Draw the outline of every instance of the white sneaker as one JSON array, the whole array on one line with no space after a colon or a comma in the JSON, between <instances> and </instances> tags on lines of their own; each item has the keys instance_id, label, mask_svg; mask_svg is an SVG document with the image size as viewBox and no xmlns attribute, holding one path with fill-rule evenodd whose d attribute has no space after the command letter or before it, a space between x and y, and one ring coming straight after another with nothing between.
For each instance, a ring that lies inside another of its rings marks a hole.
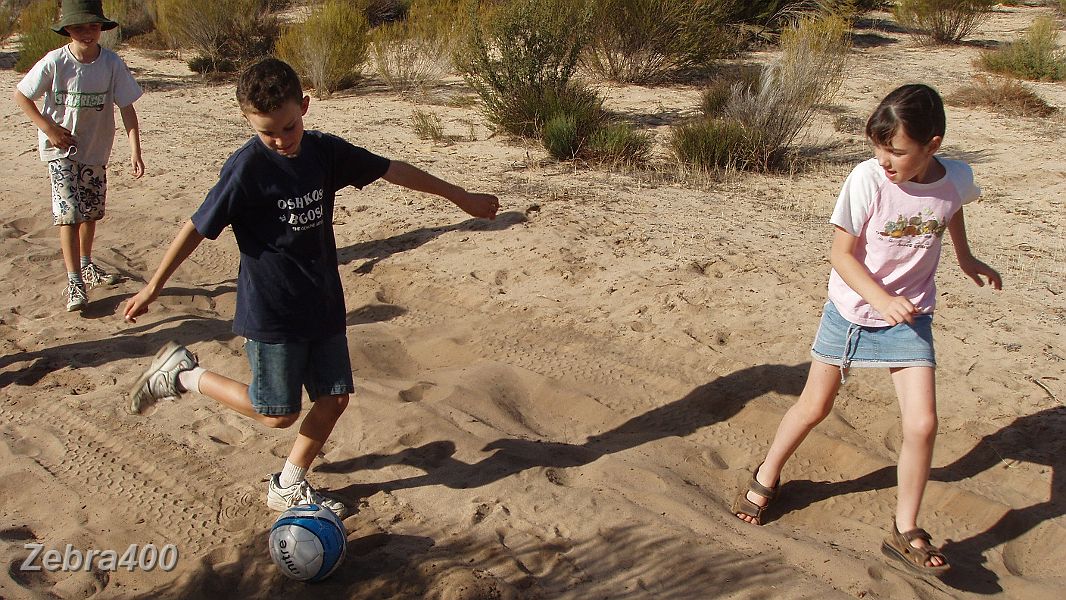
<instances>
[{"instance_id":1,"label":"white sneaker","mask_svg":"<svg viewBox=\"0 0 1066 600\"><path fill-rule=\"evenodd\" d=\"M311 487L309 483L305 480L286 488L280 485L280 473L275 473L270 476L267 497L267 504L269 508L278 511L283 511L293 506L304 504L316 504L330 509L338 518L343 519L350 514L349 508L337 498L318 492Z\"/></svg>"},{"instance_id":2,"label":"white sneaker","mask_svg":"<svg viewBox=\"0 0 1066 600\"><path fill-rule=\"evenodd\" d=\"M118 276L104 270L94 263L90 263L81 269L81 274L86 286L90 289L102 284L111 285L118 281Z\"/></svg>"},{"instance_id":3,"label":"white sneaker","mask_svg":"<svg viewBox=\"0 0 1066 600\"><path fill-rule=\"evenodd\" d=\"M158 351L150 366L138 379L130 391L130 403L127 410L132 414L143 414L145 410L162 398L177 398L182 392L178 386L178 373L197 367L197 358L183 346L171 341Z\"/></svg>"},{"instance_id":4,"label":"white sneaker","mask_svg":"<svg viewBox=\"0 0 1066 600\"><path fill-rule=\"evenodd\" d=\"M80 285L74 282L68 282L66 310L70 312L83 309L87 303L87 295L84 285Z\"/></svg>"}]
</instances>

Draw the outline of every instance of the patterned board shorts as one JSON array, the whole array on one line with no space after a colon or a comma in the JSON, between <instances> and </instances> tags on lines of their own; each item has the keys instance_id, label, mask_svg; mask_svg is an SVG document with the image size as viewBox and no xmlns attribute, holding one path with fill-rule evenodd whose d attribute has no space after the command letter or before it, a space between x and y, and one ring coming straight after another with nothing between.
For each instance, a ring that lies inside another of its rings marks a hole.
<instances>
[{"instance_id":1,"label":"patterned board shorts","mask_svg":"<svg viewBox=\"0 0 1066 600\"><path fill-rule=\"evenodd\" d=\"M51 183L52 206L55 225L72 225L84 222L99 220L104 217L106 189L106 167L83 164L67 158L60 158L48 162L48 166Z\"/></svg>"}]
</instances>

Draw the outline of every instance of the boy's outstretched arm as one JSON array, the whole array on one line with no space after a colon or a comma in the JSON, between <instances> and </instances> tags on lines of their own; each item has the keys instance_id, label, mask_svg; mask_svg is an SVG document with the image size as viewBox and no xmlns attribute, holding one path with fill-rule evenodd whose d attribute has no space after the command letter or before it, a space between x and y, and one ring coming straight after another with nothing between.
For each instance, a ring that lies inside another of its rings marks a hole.
<instances>
[{"instance_id":1,"label":"boy's outstretched arm","mask_svg":"<svg viewBox=\"0 0 1066 600\"><path fill-rule=\"evenodd\" d=\"M494 195L482 193L472 193L456 185L449 183L405 162L393 160L382 178L388 182L418 191L434 194L448 199L465 212L475 217L481 218L494 219L499 208L499 199Z\"/></svg>"},{"instance_id":2,"label":"boy's outstretched arm","mask_svg":"<svg viewBox=\"0 0 1066 600\"><path fill-rule=\"evenodd\" d=\"M134 178L139 178L145 173L145 166L142 159L138 117L133 105L132 104L127 106L118 108L130 143L132 173Z\"/></svg>"},{"instance_id":3,"label":"boy's outstretched arm","mask_svg":"<svg viewBox=\"0 0 1066 600\"><path fill-rule=\"evenodd\" d=\"M963 272L975 282L978 286L983 287L985 283L980 276L987 278L988 282L994 289L998 290L1002 289L1002 281L999 272L973 256L968 244L963 208L960 208L948 223L948 229L959 265Z\"/></svg>"},{"instance_id":4,"label":"boy's outstretched arm","mask_svg":"<svg viewBox=\"0 0 1066 600\"><path fill-rule=\"evenodd\" d=\"M124 312L124 317L127 322L135 323L138 316L147 312L149 304L156 299L168 279L188 256L194 251L204 238L196 229L192 222L188 220L169 247L155 273L145 287L126 302Z\"/></svg>"},{"instance_id":5,"label":"boy's outstretched arm","mask_svg":"<svg viewBox=\"0 0 1066 600\"><path fill-rule=\"evenodd\" d=\"M42 114L34 102L16 89L13 95L13 99L16 104L24 113L48 138L54 147L65 150L76 143L75 138L69 130L57 124L49 118Z\"/></svg>"}]
</instances>

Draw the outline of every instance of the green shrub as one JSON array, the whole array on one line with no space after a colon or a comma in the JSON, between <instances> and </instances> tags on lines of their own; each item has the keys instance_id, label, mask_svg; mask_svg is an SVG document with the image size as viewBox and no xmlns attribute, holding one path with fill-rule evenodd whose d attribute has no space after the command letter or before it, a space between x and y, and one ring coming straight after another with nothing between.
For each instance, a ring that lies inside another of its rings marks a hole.
<instances>
[{"instance_id":1,"label":"green shrub","mask_svg":"<svg viewBox=\"0 0 1066 600\"><path fill-rule=\"evenodd\" d=\"M1034 92L1016 80L984 77L978 77L973 84L967 85L944 97L946 103L956 106L988 108L995 111L1012 116L1037 117L1046 117L1056 112L1055 108L1049 105Z\"/></svg>"},{"instance_id":2,"label":"green shrub","mask_svg":"<svg viewBox=\"0 0 1066 600\"><path fill-rule=\"evenodd\" d=\"M327 0L312 11L305 22L292 25L286 29L278 40L276 50L279 57L288 62L315 91L320 98L329 96L344 84L358 77L368 54L368 21L363 11L345 0Z\"/></svg>"},{"instance_id":3,"label":"green shrub","mask_svg":"<svg viewBox=\"0 0 1066 600\"><path fill-rule=\"evenodd\" d=\"M979 60L980 67L992 72L1032 80L1058 81L1066 78L1066 53L1057 48L1056 41L1058 31L1053 18L1046 16L1036 19L1023 37L1002 48L984 53Z\"/></svg>"},{"instance_id":4,"label":"green shrub","mask_svg":"<svg viewBox=\"0 0 1066 600\"><path fill-rule=\"evenodd\" d=\"M909 31L922 44L955 43L970 35L991 16L992 11L997 4L997 0L898 0L894 10L896 20Z\"/></svg>"},{"instance_id":5,"label":"green shrub","mask_svg":"<svg viewBox=\"0 0 1066 600\"><path fill-rule=\"evenodd\" d=\"M406 18L382 24L370 32L370 50L376 73L391 88L399 92L423 87L442 78L449 67L453 46L452 42L457 12L455 0L416 0L409 9Z\"/></svg>"},{"instance_id":6,"label":"green shrub","mask_svg":"<svg viewBox=\"0 0 1066 600\"><path fill-rule=\"evenodd\" d=\"M747 169L759 162L758 152L761 142L757 134L736 121L721 119L700 119L673 127L670 146L677 159L683 164L703 170L712 171L729 168Z\"/></svg>"},{"instance_id":7,"label":"green shrub","mask_svg":"<svg viewBox=\"0 0 1066 600\"><path fill-rule=\"evenodd\" d=\"M36 63L50 51L63 45L69 41L67 37L53 32L51 28L58 18L58 7L54 0L36 0L21 10L17 29L20 35L18 41L19 54L14 67L16 71L25 72L32 68Z\"/></svg>"},{"instance_id":8,"label":"green shrub","mask_svg":"<svg viewBox=\"0 0 1066 600\"><path fill-rule=\"evenodd\" d=\"M550 104L570 94L569 82L574 73L579 56L587 41L591 15L581 4L565 0L514 0L494 8L475 3L471 6L470 28L467 38L455 54L456 66L483 101L485 113L490 122L506 132L527 137L538 137L546 121L554 114Z\"/></svg>"},{"instance_id":9,"label":"green shrub","mask_svg":"<svg viewBox=\"0 0 1066 600\"><path fill-rule=\"evenodd\" d=\"M747 85L742 82L734 84L732 96L722 112L725 118L740 124L748 131L758 132L760 166L764 168L773 166L810 120L816 107L829 101L837 92L845 74L849 41L847 23L838 17L828 17L816 20L802 20L781 33L781 57L766 67L754 85Z\"/></svg>"},{"instance_id":10,"label":"green shrub","mask_svg":"<svg viewBox=\"0 0 1066 600\"><path fill-rule=\"evenodd\" d=\"M690 0L599 0L594 3L593 27L589 45L582 57L583 65L604 79L626 83L646 83L660 81L688 71L704 69L714 60L735 50L735 36L710 12Z\"/></svg>"},{"instance_id":11,"label":"green shrub","mask_svg":"<svg viewBox=\"0 0 1066 600\"><path fill-rule=\"evenodd\" d=\"M261 37L272 28L272 23L260 24L261 20L268 15L265 0L156 0L154 7L157 29L178 47L191 49L212 63L215 69L223 62L254 57L255 52L246 51L249 44L261 43Z\"/></svg>"},{"instance_id":12,"label":"green shrub","mask_svg":"<svg viewBox=\"0 0 1066 600\"><path fill-rule=\"evenodd\" d=\"M599 128L588 140L586 155L591 159L616 164L636 164L646 162L651 151L653 141L650 134L640 131L625 123L615 122Z\"/></svg>"}]
</instances>

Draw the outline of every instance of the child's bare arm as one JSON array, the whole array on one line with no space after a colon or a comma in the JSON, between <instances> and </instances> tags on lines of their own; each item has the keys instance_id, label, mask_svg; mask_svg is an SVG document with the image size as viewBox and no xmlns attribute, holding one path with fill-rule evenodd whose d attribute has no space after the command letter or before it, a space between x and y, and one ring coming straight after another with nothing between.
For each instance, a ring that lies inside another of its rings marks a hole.
<instances>
[{"instance_id":1,"label":"child's bare arm","mask_svg":"<svg viewBox=\"0 0 1066 600\"><path fill-rule=\"evenodd\" d=\"M480 193L472 193L460 187L440 179L407 163L393 160L383 178L388 182L418 191L434 194L448 199L465 212L475 217L481 218L494 219L499 207L499 200L495 195Z\"/></svg>"},{"instance_id":2,"label":"child's bare arm","mask_svg":"<svg viewBox=\"0 0 1066 600\"><path fill-rule=\"evenodd\" d=\"M984 276L993 289L1000 290L1002 286L1002 281L999 272L973 256L968 244L963 208L960 208L948 224L948 229L959 265L963 272L975 282L978 286L983 287L986 282L980 277Z\"/></svg>"},{"instance_id":3,"label":"child's bare arm","mask_svg":"<svg viewBox=\"0 0 1066 600\"><path fill-rule=\"evenodd\" d=\"M65 150L76 144L76 140L69 130L59 125L41 113L34 102L16 89L13 95L14 102L48 138L53 146Z\"/></svg>"},{"instance_id":4,"label":"child's bare arm","mask_svg":"<svg viewBox=\"0 0 1066 600\"><path fill-rule=\"evenodd\" d=\"M916 310L912 303L906 298L889 294L871 275L868 270L855 256L854 252L858 239L838 226L835 231L831 252L831 261L834 268L847 285L873 306L884 319L892 325L902 322L912 323Z\"/></svg>"},{"instance_id":5,"label":"child's bare arm","mask_svg":"<svg viewBox=\"0 0 1066 600\"><path fill-rule=\"evenodd\" d=\"M137 317L147 312L149 306L157 297L168 279L177 269L180 265L198 246L205 238L196 229L192 222L188 220L170 245L154 275L144 288L127 301L124 310L124 317L127 322L134 323Z\"/></svg>"},{"instance_id":6,"label":"child's bare arm","mask_svg":"<svg viewBox=\"0 0 1066 600\"><path fill-rule=\"evenodd\" d=\"M134 178L139 178L144 174L145 168L142 158L139 131L139 124L137 114L132 104L127 106L118 108L130 143L132 173Z\"/></svg>"}]
</instances>

